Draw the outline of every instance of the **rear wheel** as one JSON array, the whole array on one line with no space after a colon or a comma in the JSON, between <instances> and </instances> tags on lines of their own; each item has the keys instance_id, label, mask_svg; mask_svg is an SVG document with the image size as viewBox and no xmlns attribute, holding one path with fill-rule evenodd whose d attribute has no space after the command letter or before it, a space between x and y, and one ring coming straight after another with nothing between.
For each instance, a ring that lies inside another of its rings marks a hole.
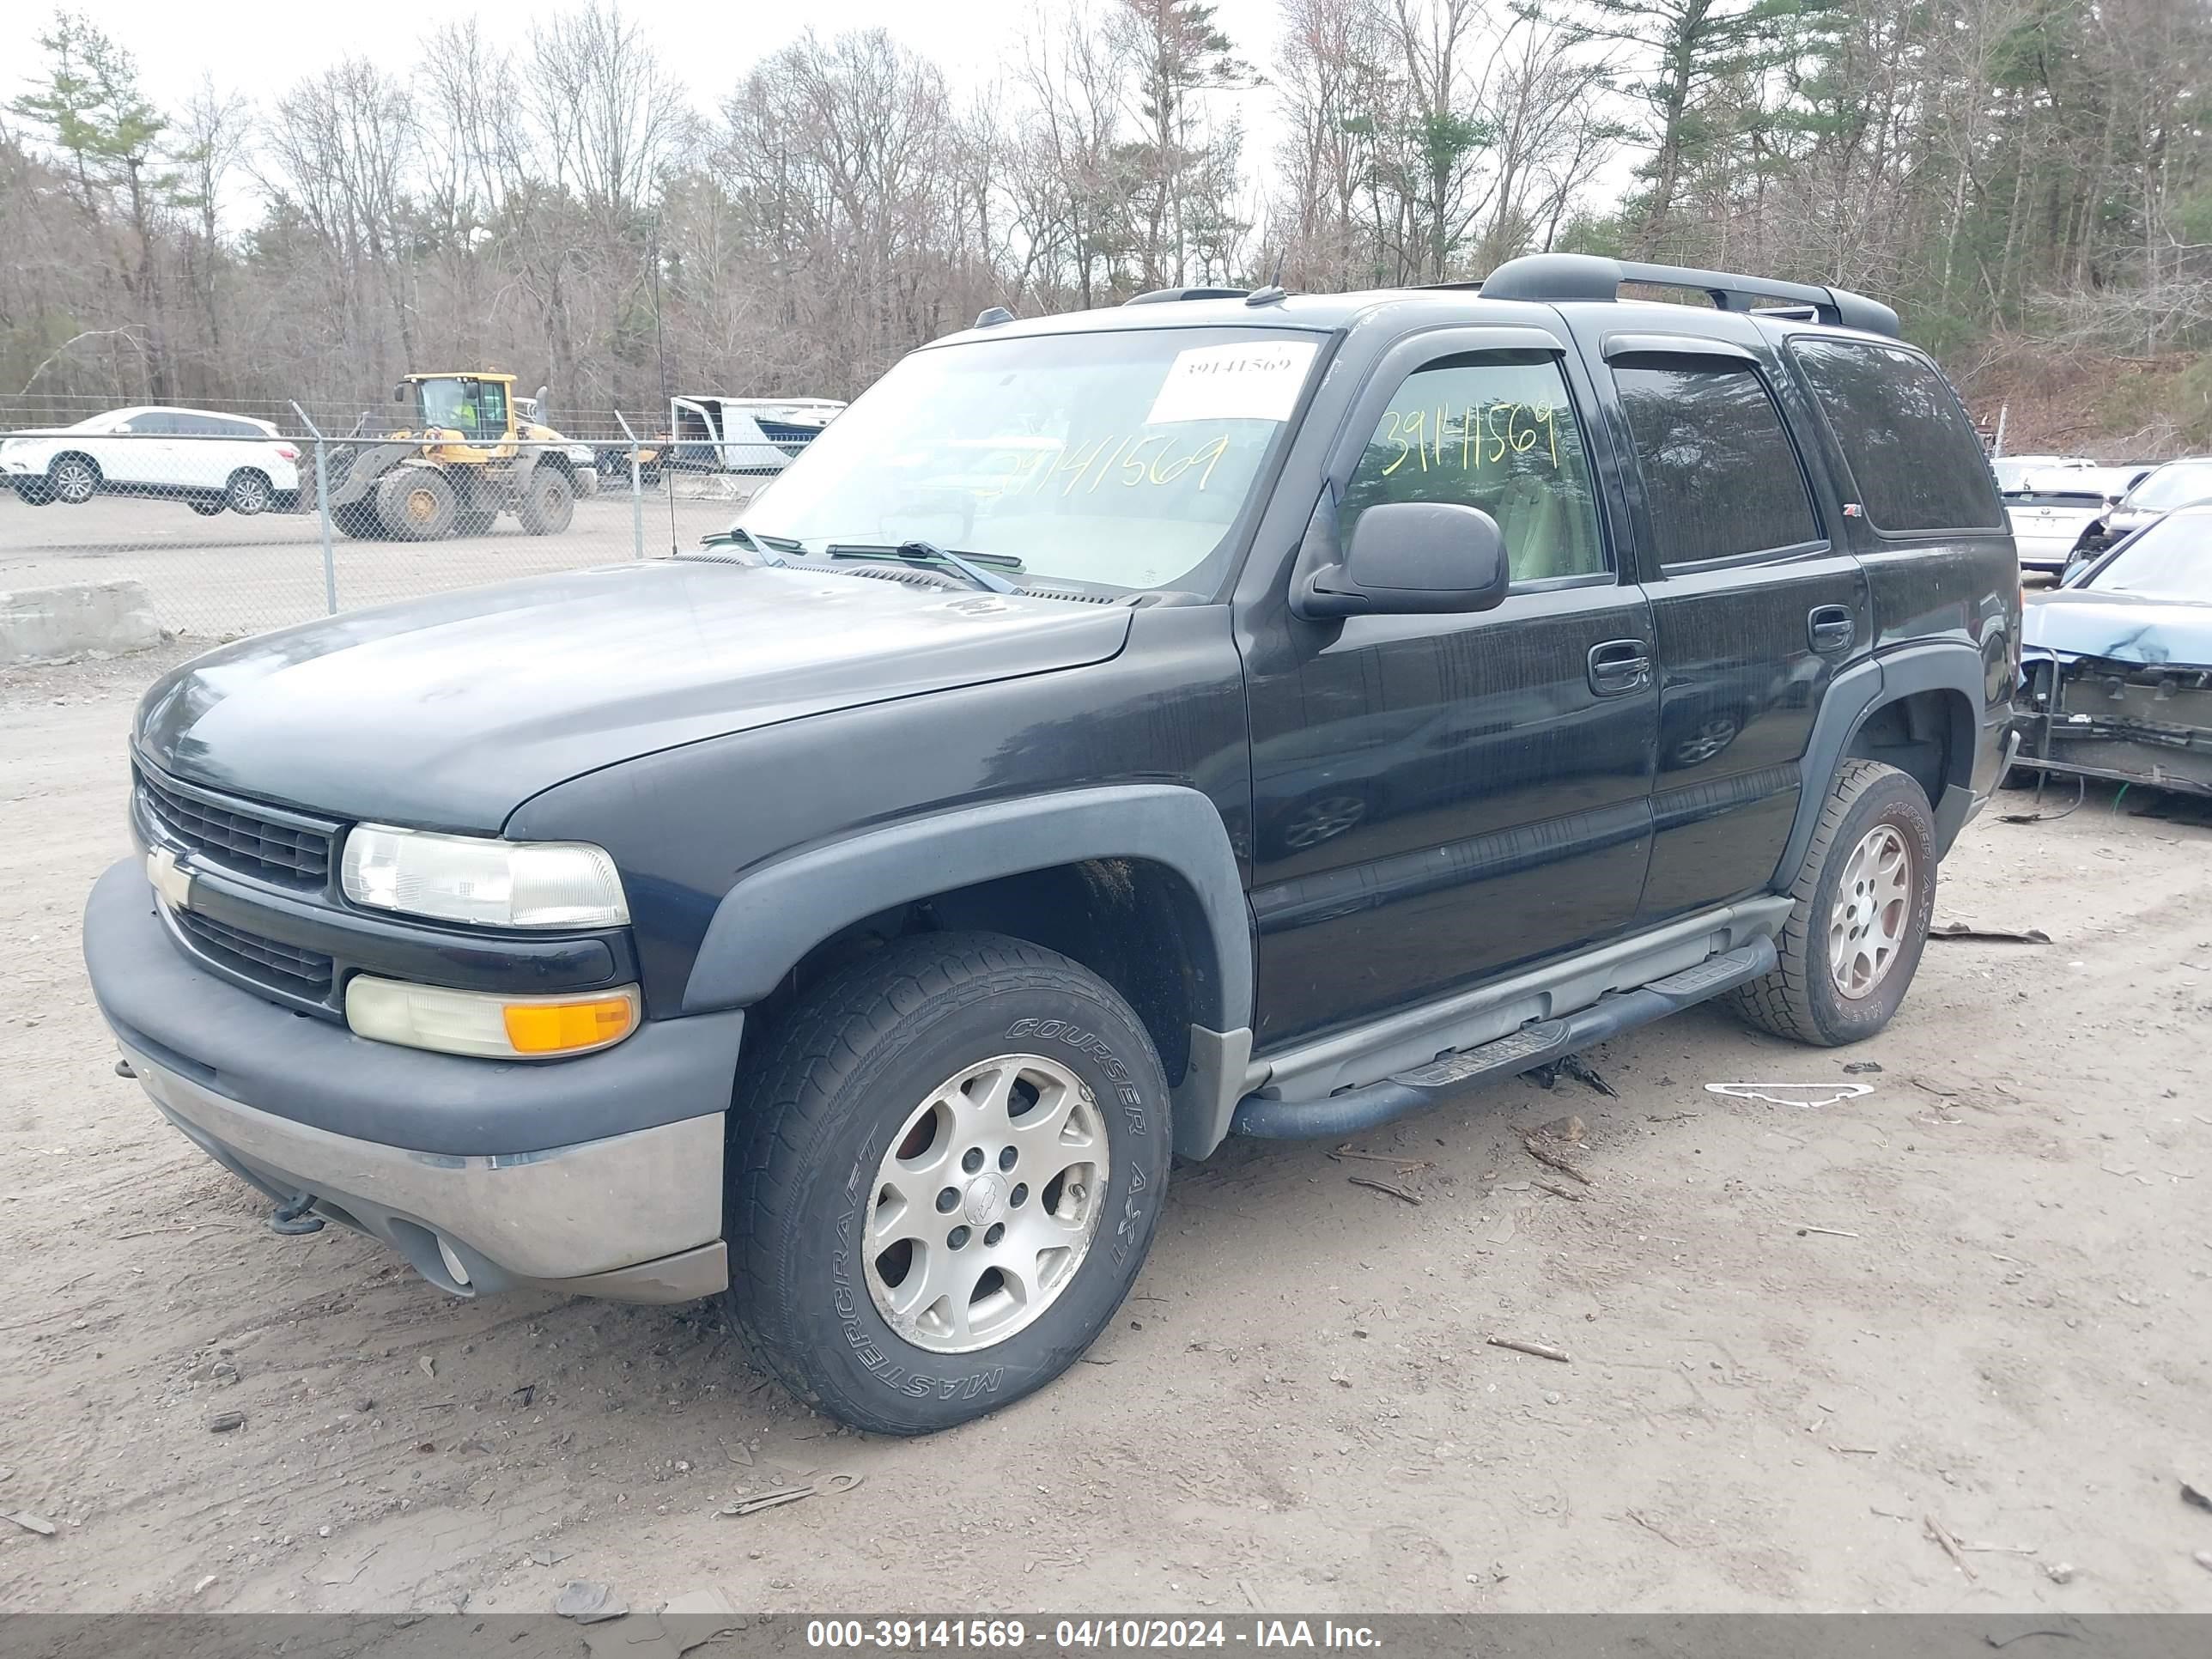
<instances>
[{"instance_id":1,"label":"rear wheel","mask_svg":"<svg viewBox=\"0 0 2212 1659\"><path fill-rule=\"evenodd\" d=\"M89 501L100 488L101 474L97 464L86 455L70 453L57 457L47 470L46 482L52 498L71 505L82 505Z\"/></svg>"},{"instance_id":2,"label":"rear wheel","mask_svg":"<svg viewBox=\"0 0 2212 1659\"><path fill-rule=\"evenodd\" d=\"M1151 1241L1170 1166L1167 1085L1147 1033L1119 995L1081 966L1043 948L989 934L944 934L903 939L835 975L782 1024L738 1086L733 1107L729 1206L732 1306L758 1353L800 1398L842 1421L871 1431L916 1435L954 1425L1018 1399L1055 1378L1097 1336L1128 1291Z\"/></svg>"},{"instance_id":3,"label":"rear wheel","mask_svg":"<svg viewBox=\"0 0 2212 1659\"><path fill-rule=\"evenodd\" d=\"M459 517L459 503L452 483L441 473L424 466L398 469L380 481L376 493L376 514L390 534L400 539L413 541L441 540L453 534Z\"/></svg>"},{"instance_id":4,"label":"rear wheel","mask_svg":"<svg viewBox=\"0 0 2212 1659\"><path fill-rule=\"evenodd\" d=\"M256 469L240 469L231 475L228 482L222 504L242 516L253 516L268 510L275 501L273 486L267 477Z\"/></svg>"},{"instance_id":5,"label":"rear wheel","mask_svg":"<svg viewBox=\"0 0 2212 1659\"><path fill-rule=\"evenodd\" d=\"M526 532L535 535L556 534L567 529L573 518L574 495L570 480L556 469L541 467L534 470L524 489L517 515Z\"/></svg>"},{"instance_id":6,"label":"rear wheel","mask_svg":"<svg viewBox=\"0 0 2212 1659\"><path fill-rule=\"evenodd\" d=\"M1847 761L1829 795L1793 893L1796 901L1777 944L1781 959L1775 972L1729 994L1735 1010L1750 1024L1775 1034L1818 1046L1837 1046L1871 1037L1887 1025L1906 994L1924 947L1933 908L1937 874L1933 819L1920 787L1903 772L1876 761Z\"/></svg>"}]
</instances>

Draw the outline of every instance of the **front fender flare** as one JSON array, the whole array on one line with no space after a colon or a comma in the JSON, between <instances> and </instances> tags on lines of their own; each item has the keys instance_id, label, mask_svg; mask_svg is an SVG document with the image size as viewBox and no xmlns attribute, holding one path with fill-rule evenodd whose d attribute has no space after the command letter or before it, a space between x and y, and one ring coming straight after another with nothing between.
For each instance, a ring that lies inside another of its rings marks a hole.
<instances>
[{"instance_id":1,"label":"front fender flare","mask_svg":"<svg viewBox=\"0 0 2212 1659\"><path fill-rule=\"evenodd\" d=\"M1194 946L1212 959L1194 962L1198 1022L1218 1032L1236 1031L1251 1024L1254 992L1252 932L1241 872L1218 808L1199 790L1172 785L1121 785L1094 787L951 809L872 829L784 855L744 873L721 900L709 923L683 994L685 1013L750 1005L767 996L813 946L846 926L902 904L994 878L1092 860L1133 860L1158 863L1176 872L1193 890L1204 917L1206 939Z\"/></svg>"}]
</instances>

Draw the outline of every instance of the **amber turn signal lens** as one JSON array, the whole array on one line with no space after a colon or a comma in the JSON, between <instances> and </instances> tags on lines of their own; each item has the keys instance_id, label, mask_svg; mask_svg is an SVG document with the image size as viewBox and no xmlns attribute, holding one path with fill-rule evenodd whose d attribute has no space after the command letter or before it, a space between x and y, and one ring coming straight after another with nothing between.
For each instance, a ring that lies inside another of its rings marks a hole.
<instances>
[{"instance_id":1,"label":"amber turn signal lens","mask_svg":"<svg viewBox=\"0 0 2212 1659\"><path fill-rule=\"evenodd\" d=\"M631 996L617 995L582 1001L511 1003L503 1007L504 1027L509 1042L517 1053L527 1054L554 1054L606 1046L629 1035L638 1014Z\"/></svg>"}]
</instances>

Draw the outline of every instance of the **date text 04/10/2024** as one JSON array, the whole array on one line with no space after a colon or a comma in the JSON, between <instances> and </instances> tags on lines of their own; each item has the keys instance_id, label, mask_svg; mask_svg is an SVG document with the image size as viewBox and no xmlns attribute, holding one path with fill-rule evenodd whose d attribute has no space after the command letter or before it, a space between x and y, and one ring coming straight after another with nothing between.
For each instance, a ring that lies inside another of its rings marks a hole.
<instances>
[{"instance_id":1,"label":"date text 04/10/2024","mask_svg":"<svg viewBox=\"0 0 2212 1659\"><path fill-rule=\"evenodd\" d=\"M1382 1643L1371 1626L1322 1620L1257 1618L1240 1622L1217 1619L1103 1618L1060 1619L1032 1626L1018 1620L947 1619L813 1620L806 1626L806 1644L812 1649L915 1652L1036 1649L1065 1650L1200 1649L1242 1646L1261 1650L1297 1649L1378 1650Z\"/></svg>"}]
</instances>

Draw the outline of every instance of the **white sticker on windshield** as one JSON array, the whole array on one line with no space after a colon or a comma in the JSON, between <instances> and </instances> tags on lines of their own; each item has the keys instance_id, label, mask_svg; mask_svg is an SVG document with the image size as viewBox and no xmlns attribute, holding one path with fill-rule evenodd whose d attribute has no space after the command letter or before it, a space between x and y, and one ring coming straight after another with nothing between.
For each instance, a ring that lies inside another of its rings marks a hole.
<instances>
[{"instance_id":1,"label":"white sticker on windshield","mask_svg":"<svg viewBox=\"0 0 2212 1659\"><path fill-rule=\"evenodd\" d=\"M1180 352L1172 363L1146 418L1146 424L1244 419L1282 421L1289 417L1317 349L1315 342L1268 341L1194 348Z\"/></svg>"}]
</instances>

